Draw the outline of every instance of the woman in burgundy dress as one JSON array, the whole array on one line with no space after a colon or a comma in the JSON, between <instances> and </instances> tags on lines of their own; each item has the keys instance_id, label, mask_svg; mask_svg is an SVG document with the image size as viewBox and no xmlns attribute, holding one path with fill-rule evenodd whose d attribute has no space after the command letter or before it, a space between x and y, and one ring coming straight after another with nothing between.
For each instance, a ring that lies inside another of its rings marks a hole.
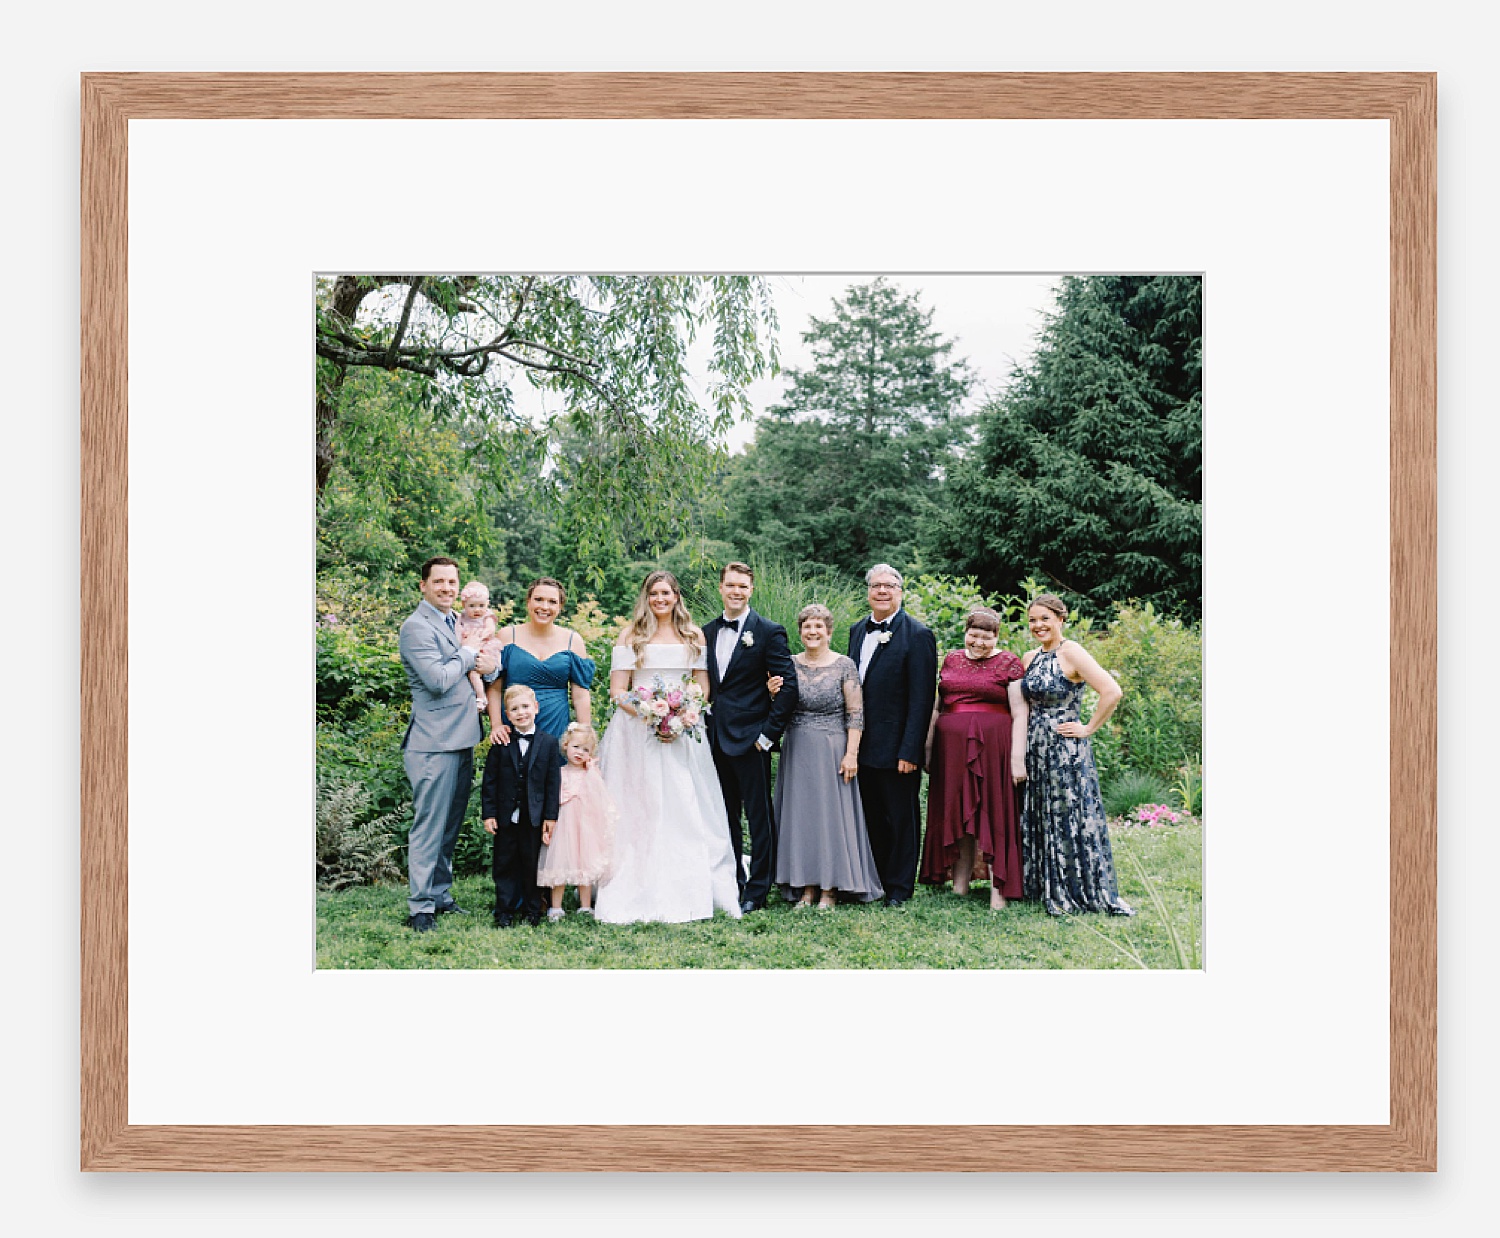
<instances>
[{"instance_id":1,"label":"woman in burgundy dress","mask_svg":"<svg viewBox=\"0 0 1500 1238\"><path fill-rule=\"evenodd\" d=\"M1003 909L1008 898L1019 898L1023 892L1016 785L1026 778L1025 753L1027 707L1019 685L1025 671L1020 658L997 647L1000 618L988 608L975 608L965 619L964 649L948 654L941 665L937 701L928 735L928 813L921 871L922 882L937 885L952 879L955 894L967 894L977 852L991 871L991 909Z\"/></svg>"}]
</instances>

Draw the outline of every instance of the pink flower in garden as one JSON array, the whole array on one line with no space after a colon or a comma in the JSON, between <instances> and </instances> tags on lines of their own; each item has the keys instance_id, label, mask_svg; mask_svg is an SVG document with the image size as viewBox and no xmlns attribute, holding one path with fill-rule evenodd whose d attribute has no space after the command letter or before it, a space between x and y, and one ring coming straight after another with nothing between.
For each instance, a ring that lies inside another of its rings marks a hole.
<instances>
[{"instance_id":1,"label":"pink flower in garden","mask_svg":"<svg viewBox=\"0 0 1500 1238\"><path fill-rule=\"evenodd\" d=\"M1136 809L1135 819L1138 823L1152 826L1173 825L1178 824L1181 819L1179 814L1165 804L1142 805Z\"/></svg>"}]
</instances>

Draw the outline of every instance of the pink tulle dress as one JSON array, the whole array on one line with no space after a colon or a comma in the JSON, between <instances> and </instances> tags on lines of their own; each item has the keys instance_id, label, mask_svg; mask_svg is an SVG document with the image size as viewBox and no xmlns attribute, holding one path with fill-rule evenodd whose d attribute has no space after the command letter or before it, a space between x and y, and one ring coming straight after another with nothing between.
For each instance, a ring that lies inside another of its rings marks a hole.
<instances>
[{"instance_id":1,"label":"pink tulle dress","mask_svg":"<svg viewBox=\"0 0 1500 1238\"><path fill-rule=\"evenodd\" d=\"M609 874L618 812L600 773L595 769L582 769L570 763L561 770L560 812L550 844L544 844L539 852L537 883L542 886L585 885L596 886Z\"/></svg>"},{"instance_id":2,"label":"pink tulle dress","mask_svg":"<svg viewBox=\"0 0 1500 1238\"><path fill-rule=\"evenodd\" d=\"M498 659L501 655L501 644L498 639L496 623L493 613L487 610L485 614L477 619L471 619L460 613L457 618L457 631L461 641L477 633L482 637L482 647L490 650Z\"/></svg>"}]
</instances>

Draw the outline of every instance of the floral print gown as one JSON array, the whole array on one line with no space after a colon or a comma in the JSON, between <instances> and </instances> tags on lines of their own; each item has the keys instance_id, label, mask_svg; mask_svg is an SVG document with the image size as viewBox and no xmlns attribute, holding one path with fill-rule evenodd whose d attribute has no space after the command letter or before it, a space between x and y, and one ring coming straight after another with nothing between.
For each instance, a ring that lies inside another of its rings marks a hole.
<instances>
[{"instance_id":1,"label":"floral print gown","mask_svg":"<svg viewBox=\"0 0 1500 1238\"><path fill-rule=\"evenodd\" d=\"M1103 911L1117 915L1135 914L1119 896L1091 741L1057 735L1057 724L1078 720L1085 684L1070 682L1059 666L1055 651L1041 650L1034 656L1021 683L1029 708L1026 761L1027 773L1021 822L1024 890L1027 898L1040 898L1049 914L1058 915L1086 911Z\"/></svg>"}]
</instances>

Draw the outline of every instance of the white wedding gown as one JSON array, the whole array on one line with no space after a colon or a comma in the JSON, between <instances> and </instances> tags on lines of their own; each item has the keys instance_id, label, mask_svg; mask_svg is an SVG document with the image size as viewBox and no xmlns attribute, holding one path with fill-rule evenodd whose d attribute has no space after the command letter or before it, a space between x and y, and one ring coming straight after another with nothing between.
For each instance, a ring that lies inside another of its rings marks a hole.
<instances>
[{"instance_id":1,"label":"white wedding gown","mask_svg":"<svg viewBox=\"0 0 1500 1238\"><path fill-rule=\"evenodd\" d=\"M598 889L595 907L597 920L614 924L645 921L682 922L711 918L717 906L736 919L740 917L738 885L724 804L708 741L681 737L668 744L651 737L643 721L617 708L599 745L599 763L603 779L619 811L610 876ZM633 686L660 674L668 682L689 673L684 646L675 644L647 644L639 664L630 648L614 647L611 670L631 670ZM692 669L706 669L706 650Z\"/></svg>"}]
</instances>

